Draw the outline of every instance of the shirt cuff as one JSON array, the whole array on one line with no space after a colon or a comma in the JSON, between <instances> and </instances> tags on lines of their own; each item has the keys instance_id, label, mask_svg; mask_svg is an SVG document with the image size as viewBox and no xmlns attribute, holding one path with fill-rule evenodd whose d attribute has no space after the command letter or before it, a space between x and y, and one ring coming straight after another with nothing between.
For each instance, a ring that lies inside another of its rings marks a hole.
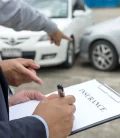
<instances>
[{"instance_id":1,"label":"shirt cuff","mask_svg":"<svg viewBox=\"0 0 120 138\"><path fill-rule=\"evenodd\" d=\"M49 131L48 126L45 120L41 117L37 115L31 115L41 121L44 125L45 126L47 138L49 138Z\"/></svg>"}]
</instances>

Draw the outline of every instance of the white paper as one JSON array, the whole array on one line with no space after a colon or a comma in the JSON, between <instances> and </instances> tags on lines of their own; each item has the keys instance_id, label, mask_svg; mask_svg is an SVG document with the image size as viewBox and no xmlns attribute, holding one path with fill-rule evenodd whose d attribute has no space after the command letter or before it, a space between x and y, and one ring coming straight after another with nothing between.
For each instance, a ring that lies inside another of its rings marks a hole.
<instances>
[{"instance_id":1,"label":"white paper","mask_svg":"<svg viewBox=\"0 0 120 138\"><path fill-rule=\"evenodd\" d=\"M92 80L87 82L73 86L69 87L64 89L66 95L74 95L76 99L75 106L76 106L75 119L73 127L73 131L75 131L77 130L85 127L98 122L120 114L120 104L118 101L120 101L120 97L114 93L112 91L100 83L95 80ZM10 120L17 119L22 117L31 116L34 110L39 103L38 101L32 101L11 107L10 108ZM114 97L112 99L111 95L112 96ZM105 89L107 88L107 92ZM112 94L110 93L112 92ZM117 103L116 101L117 100Z\"/></svg>"}]
</instances>

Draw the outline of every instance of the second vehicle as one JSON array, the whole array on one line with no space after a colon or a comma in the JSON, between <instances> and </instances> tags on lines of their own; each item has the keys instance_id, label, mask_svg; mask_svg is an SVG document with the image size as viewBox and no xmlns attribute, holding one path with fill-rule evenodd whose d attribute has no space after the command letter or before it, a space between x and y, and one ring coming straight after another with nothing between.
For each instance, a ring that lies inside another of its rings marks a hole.
<instances>
[{"instance_id":1,"label":"second vehicle","mask_svg":"<svg viewBox=\"0 0 120 138\"><path fill-rule=\"evenodd\" d=\"M91 62L95 68L104 71L110 71L116 69L120 62L120 24L120 17L114 19L112 19L95 25L86 29L83 34L81 38L80 45L81 52L80 53L80 58Z\"/></svg>"}]
</instances>

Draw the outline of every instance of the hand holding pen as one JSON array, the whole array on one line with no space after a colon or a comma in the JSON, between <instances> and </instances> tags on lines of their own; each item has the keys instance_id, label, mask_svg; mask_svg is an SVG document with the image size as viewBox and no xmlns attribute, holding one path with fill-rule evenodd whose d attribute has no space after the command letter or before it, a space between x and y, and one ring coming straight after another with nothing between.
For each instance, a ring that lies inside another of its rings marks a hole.
<instances>
[{"instance_id":1,"label":"hand holding pen","mask_svg":"<svg viewBox=\"0 0 120 138\"><path fill-rule=\"evenodd\" d=\"M40 103L35 110L33 114L41 117L45 120L48 126L49 132L49 138L65 138L69 136L71 132L73 127L74 117L75 108L74 104L75 100L74 96L65 96L63 88L61 85L58 85L59 97L60 97L59 99L57 94L53 94L49 96L42 101Z\"/></svg>"}]
</instances>

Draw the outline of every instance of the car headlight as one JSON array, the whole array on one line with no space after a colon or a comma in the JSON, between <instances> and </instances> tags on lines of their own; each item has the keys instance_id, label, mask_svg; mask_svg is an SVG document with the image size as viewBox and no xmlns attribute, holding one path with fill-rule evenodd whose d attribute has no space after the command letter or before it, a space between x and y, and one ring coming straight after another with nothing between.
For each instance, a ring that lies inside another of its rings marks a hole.
<instances>
[{"instance_id":1,"label":"car headlight","mask_svg":"<svg viewBox=\"0 0 120 138\"><path fill-rule=\"evenodd\" d=\"M92 34L92 31L85 31L83 34L84 36L87 35L85 36L90 35Z\"/></svg>"},{"instance_id":2,"label":"car headlight","mask_svg":"<svg viewBox=\"0 0 120 138\"><path fill-rule=\"evenodd\" d=\"M41 38L37 41L48 41L49 40L49 36L48 35L45 35L41 36Z\"/></svg>"}]
</instances>

